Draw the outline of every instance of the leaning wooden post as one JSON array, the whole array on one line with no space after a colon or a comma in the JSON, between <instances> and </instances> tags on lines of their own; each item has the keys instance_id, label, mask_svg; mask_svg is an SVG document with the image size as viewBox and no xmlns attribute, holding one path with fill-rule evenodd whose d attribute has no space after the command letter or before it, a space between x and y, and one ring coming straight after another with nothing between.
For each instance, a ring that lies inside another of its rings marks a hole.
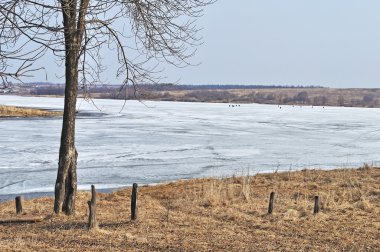
<instances>
[{"instance_id":1,"label":"leaning wooden post","mask_svg":"<svg viewBox=\"0 0 380 252\"><path fill-rule=\"evenodd\" d=\"M96 214L96 195L95 186L93 185L91 185L91 192L92 194L91 201L88 201L89 211L88 228L90 230L96 228L97 228L98 224L97 225Z\"/></svg>"},{"instance_id":2,"label":"leaning wooden post","mask_svg":"<svg viewBox=\"0 0 380 252\"><path fill-rule=\"evenodd\" d=\"M22 214L23 211L22 206L22 198L21 196L17 196L15 199L16 209L16 214Z\"/></svg>"},{"instance_id":3,"label":"leaning wooden post","mask_svg":"<svg viewBox=\"0 0 380 252\"><path fill-rule=\"evenodd\" d=\"M315 196L314 200L315 198L314 210L314 214L315 214L319 213L319 209L320 211L319 206L319 196Z\"/></svg>"},{"instance_id":4,"label":"leaning wooden post","mask_svg":"<svg viewBox=\"0 0 380 252\"><path fill-rule=\"evenodd\" d=\"M272 214L273 210L274 200L275 193L273 192L271 192L269 202L268 210L268 214Z\"/></svg>"},{"instance_id":5,"label":"leaning wooden post","mask_svg":"<svg viewBox=\"0 0 380 252\"><path fill-rule=\"evenodd\" d=\"M138 187L137 183L134 183L132 188L131 203L131 220L136 220L138 215L138 211L137 200L138 196L137 192Z\"/></svg>"}]
</instances>

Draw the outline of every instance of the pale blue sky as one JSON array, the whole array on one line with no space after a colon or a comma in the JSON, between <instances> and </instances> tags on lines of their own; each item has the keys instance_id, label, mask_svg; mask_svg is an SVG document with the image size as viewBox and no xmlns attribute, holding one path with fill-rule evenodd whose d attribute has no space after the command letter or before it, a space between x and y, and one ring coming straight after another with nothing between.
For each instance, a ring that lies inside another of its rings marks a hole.
<instances>
[{"instance_id":1,"label":"pale blue sky","mask_svg":"<svg viewBox=\"0 0 380 252\"><path fill-rule=\"evenodd\" d=\"M199 49L197 55L193 60L194 63L202 63L198 66L178 69L168 66L162 74L168 77L166 82L179 80L179 84L239 84L298 85L318 85L334 87L380 87L380 0L375 0L224 0L220 0L213 5L206 8L205 15L197 23L204 28L201 32L205 42ZM55 78L53 67L48 76L48 81L64 82ZM113 78L111 74L107 74L107 81L112 83L122 82ZM111 70L114 66L108 66Z\"/></svg>"},{"instance_id":2,"label":"pale blue sky","mask_svg":"<svg viewBox=\"0 0 380 252\"><path fill-rule=\"evenodd\" d=\"M222 0L207 9L200 23L204 28L204 46L199 49L196 60L201 61L202 65L178 71L171 69L167 71L168 76L181 78L180 83L216 83L321 85L335 87L380 87L380 1L372 0L264 0Z\"/></svg>"}]
</instances>

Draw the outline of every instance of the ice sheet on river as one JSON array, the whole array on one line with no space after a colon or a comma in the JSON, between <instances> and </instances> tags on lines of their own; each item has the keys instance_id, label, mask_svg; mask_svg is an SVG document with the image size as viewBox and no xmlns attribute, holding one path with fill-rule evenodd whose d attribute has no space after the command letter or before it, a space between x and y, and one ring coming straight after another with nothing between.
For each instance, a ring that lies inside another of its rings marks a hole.
<instances>
[{"instance_id":1,"label":"ice sheet on river","mask_svg":"<svg viewBox=\"0 0 380 252\"><path fill-rule=\"evenodd\" d=\"M115 188L129 185L134 182L146 184L205 176L226 176L267 171L309 168L330 168L361 165L365 162L376 163L380 162L380 109L353 108L282 106L243 104L239 107L230 107L226 104L163 102L146 102L128 101L123 110L119 113L124 101L110 100L96 100L97 109L89 102L79 99L78 104L78 114L76 138L79 155L78 160L78 175L79 189L89 189L91 184L96 184L98 188ZM56 176L61 124L61 118L38 119L0 119L0 195L21 193L53 191ZM0 104L59 109L63 108L63 99L55 98L0 96Z\"/></svg>"}]
</instances>

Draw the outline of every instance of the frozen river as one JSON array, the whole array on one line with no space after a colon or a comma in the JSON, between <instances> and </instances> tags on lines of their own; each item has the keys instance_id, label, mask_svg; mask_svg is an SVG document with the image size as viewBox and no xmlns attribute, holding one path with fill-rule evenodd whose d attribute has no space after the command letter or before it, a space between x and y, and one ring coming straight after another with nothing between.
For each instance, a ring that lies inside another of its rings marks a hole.
<instances>
[{"instance_id":1,"label":"frozen river","mask_svg":"<svg viewBox=\"0 0 380 252\"><path fill-rule=\"evenodd\" d=\"M76 135L78 154L78 189L89 189L92 183L100 189L124 187L132 183L147 184L206 176L225 176L279 170L293 170L307 168L323 168L352 167L361 166L364 162L380 164L380 109L353 108L284 106L280 108L272 105L242 104L237 107L231 107L227 104L164 102L146 102L128 101L122 111L123 101L111 100L98 100L94 101L98 108L84 100L78 100L79 110ZM15 194L37 192L52 192L56 178L61 124L61 118L39 119L0 119L0 198L8 194ZM64 99L8 96L0 96L0 104L62 109Z\"/></svg>"}]
</instances>

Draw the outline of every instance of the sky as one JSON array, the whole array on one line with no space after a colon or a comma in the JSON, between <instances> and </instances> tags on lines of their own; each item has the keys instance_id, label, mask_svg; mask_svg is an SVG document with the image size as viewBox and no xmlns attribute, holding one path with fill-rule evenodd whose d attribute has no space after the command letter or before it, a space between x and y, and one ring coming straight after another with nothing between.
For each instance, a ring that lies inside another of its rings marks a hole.
<instances>
[{"instance_id":1,"label":"sky","mask_svg":"<svg viewBox=\"0 0 380 252\"><path fill-rule=\"evenodd\" d=\"M380 1L376 0L285 0L220 0L215 4L207 8L204 16L199 23L203 28L204 45L199 49L197 57L193 60L203 63L199 66L178 70L172 68L167 70L167 75L174 79L180 77L180 83L272 84L279 85L318 85L334 87L380 87Z\"/></svg>"},{"instance_id":2,"label":"sky","mask_svg":"<svg viewBox=\"0 0 380 252\"><path fill-rule=\"evenodd\" d=\"M161 82L175 82L179 84L240 84L263 85L318 85L332 87L380 87L380 1L375 0L263 0L220 0L205 9L204 15L198 22L199 27L204 27L200 33L204 43L198 49L196 56L192 59L192 63L199 65L179 69L171 66L164 66L165 70L160 74L168 77ZM63 82L63 79L57 79L55 75L56 69L49 63L48 82ZM111 74L107 74L107 82L112 83L121 83ZM34 80L38 79L37 75Z\"/></svg>"}]
</instances>

